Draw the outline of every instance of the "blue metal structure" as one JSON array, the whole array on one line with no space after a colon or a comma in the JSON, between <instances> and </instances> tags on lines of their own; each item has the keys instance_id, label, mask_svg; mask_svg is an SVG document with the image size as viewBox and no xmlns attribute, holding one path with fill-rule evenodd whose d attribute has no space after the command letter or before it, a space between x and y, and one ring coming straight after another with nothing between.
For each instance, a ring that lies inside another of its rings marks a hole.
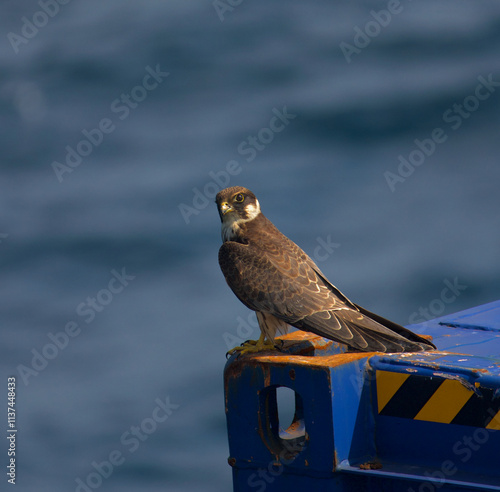
<instances>
[{"instance_id":1,"label":"blue metal structure","mask_svg":"<svg viewBox=\"0 0 500 492\"><path fill-rule=\"evenodd\" d=\"M229 463L232 467L234 491L362 491L415 492L500 490L500 300L488 304L408 327L417 333L431 337L439 350L430 352L394 354L346 352L345 347L308 333L296 332L283 337L283 351L233 357L227 362L224 375L226 411L230 452ZM285 430L280 425L276 391L281 386L295 391L295 414L292 424Z\"/></svg>"}]
</instances>

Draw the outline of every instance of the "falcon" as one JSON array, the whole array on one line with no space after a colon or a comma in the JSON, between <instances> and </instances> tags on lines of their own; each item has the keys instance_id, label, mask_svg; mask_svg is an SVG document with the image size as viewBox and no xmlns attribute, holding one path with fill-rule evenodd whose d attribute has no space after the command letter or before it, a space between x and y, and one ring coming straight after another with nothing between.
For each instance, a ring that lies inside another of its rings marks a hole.
<instances>
[{"instance_id":1,"label":"falcon","mask_svg":"<svg viewBox=\"0 0 500 492\"><path fill-rule=\"evenodd\" d=\"M250 353L273 349L276 333L286 334L291 326L347 345L354 350L369 352L417 352L436 349L434 344L399 325L367 310L351 301L329 281L312 259L298 246L279 231L263 214L256 196L248 189L237 186L224 189L217 194L216 202L222 225L222 245L219 251L219 263L227 283L238 299L250 309L256 312L261 334L257 341L249 340L241 346L233 348L229 353Z\"/></svg>"}]
</instances>

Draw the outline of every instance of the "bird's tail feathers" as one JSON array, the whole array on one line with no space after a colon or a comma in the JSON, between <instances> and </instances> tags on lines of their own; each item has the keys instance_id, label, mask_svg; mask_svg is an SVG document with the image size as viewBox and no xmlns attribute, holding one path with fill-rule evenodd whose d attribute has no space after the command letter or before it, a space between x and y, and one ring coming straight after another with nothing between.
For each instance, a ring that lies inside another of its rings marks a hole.
<instances>
[{"instance_id":1,"label":"bird's tail feathers","mask_svg":"<svg viewBox=\"0 0 500 492\"><path fill-rule=\"evenodd\" d=\"M351 301L323 275L321 271L316 267L315 269L316 273L323 281L328 288L348 306L366 317L362 320L350 320L352 325L362 332L364 336L373 340L368 345L372 347L379 345L375 342L382 337L382 333L385 332L384 343L387 343L387 350L382 350L386 352L406 352L432 350L437 348L434 344L428 340L416 334L400 325L367 310ZM370 327L374 328L375 338L370 335ZM373 326L372 321L376 322L377 325ZM388 350L389 346L392 346L392 350ZM390 339L395 341L389 344ZM359 350L368 350L360 347ZM343 342L351 345L349 341ZM320 335L329 338L328 335Z\"/></svg>"},{"instance_id":2,"label":"bird's tail feathers","mask_svg":"<svg viewBox=\"0 0 500 492\"><path fill-rule=\"evenodd\" d=\"M371 312L364 308L356 304L356 306L361 313L393 331L403 337L410 341L415 342L424 346L423 350L433 350L438 348L430 341L416 334L410 330L400 325L381 316Z\"/></svg>"},{"instance_id":3,"label":"bird's tail feathers","mask_svg":"<svg viewBox=\"0 0 500 492\"><path fill-rule=\"evenodd\" d=\"M349 310L329 311L317 312L303 318L298 323L294 323L295 327L305 330L335 341L346 344L356 350L367 352L384 352L388 353L403 352L420 352L434 348L433 344L394 323L390 322L390 326L385 326L377 320L371 319L367 314ZM406 332L413 336L405 337ZM397 327L397 331L392 327Z\"/></svg>"}]
</instances>

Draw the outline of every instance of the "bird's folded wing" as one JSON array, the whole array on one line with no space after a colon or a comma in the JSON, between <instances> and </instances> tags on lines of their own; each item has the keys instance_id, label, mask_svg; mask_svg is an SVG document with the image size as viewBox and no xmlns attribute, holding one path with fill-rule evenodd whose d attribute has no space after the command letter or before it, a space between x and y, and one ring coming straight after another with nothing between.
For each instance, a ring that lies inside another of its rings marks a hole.
<instances>
[{"instance_id":1,"label":"bird's folded wing","mask_svg":"<svg viewBox=\"0 0 500 492\"><path fill-rule=\"evenodd\" d=\"M345 304L340 298L336 297L318 276L314 270L308 263L308 258L304 253L304 259L300 256L294 257L286 252L278 255L268 250L260 251L248 245L232 242L225 242L219 250L219 262L227 282L233 291L241 301L253 310L269 312L289 323L293 323L319 310L344 308Z\"/></svg>"},{"instance_id":2,"label":"bird's folded wing","mask_svg":"<svg viewBox=\"0 0 500 492\"><path fill-rule=\"evenodd\" d=\"M219 261L227 282L238 298L251 309L269 313L297 328L346 344L358 350L387 352L420 351L431 348L425 341L416 335L412 341L402 335L408 330L394 323L392 329L371 318L368 311L362 312L320 273L313 261L297 246L290 241L281 248L271 242L264 251L249 245L232 242L224 243L219 252ZM400 327L400 335L393 327Z\"/></svg>"}]
</instances>

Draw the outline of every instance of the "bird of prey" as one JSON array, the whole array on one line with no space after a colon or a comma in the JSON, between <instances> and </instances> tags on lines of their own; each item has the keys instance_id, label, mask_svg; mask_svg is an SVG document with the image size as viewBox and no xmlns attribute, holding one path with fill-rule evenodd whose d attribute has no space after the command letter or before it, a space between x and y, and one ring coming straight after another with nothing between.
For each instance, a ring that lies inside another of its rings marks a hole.
<instances>
[{"instance_id":1,"label":"bird of prey","mask_svg":"<svg viewBox=\"0 0 500 492\"><path fill-rule=\"evenodd\" d=\"M328 280L312 259L298 246L279 231L262 213L256 196L249 190L243 187L235 186L220 191L215 198L222 225L222 245L219 251L219 264L229 286L241 302L256 313L261 333L258 341L250 341L229 351L242 353L257 352L274 348L274 338L277 333L287 333L289 326L339 342L359 351L398 352L418 352L437 348L432 343L401 326L371 312L352 302Z\"/></svg>"}]
</instances>

